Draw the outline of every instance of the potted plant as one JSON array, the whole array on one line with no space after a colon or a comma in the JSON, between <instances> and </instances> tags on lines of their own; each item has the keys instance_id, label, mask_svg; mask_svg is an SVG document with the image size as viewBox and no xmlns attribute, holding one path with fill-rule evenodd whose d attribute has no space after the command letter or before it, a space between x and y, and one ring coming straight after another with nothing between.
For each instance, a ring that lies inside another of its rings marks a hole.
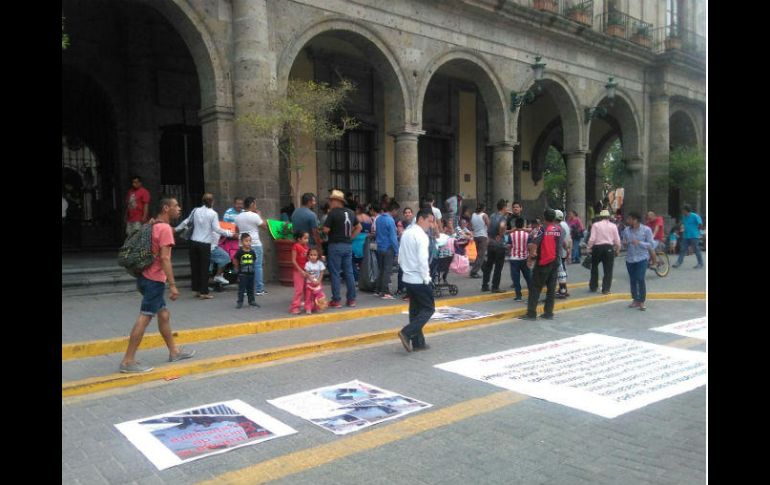
<instances>
[{"instance_id":1,"label":"potted plant","mask_svg":"<svg viewBox=\"0 0 770 485\"><path fill-rule=\"evenodd\" d=\"M631 41L646 47L651 47L651 38L649 25L640 24L637 27L631 39Z\"/></svg>"},{"instance_id":2,"label":"potted plant","mask_svg":"<svg viewBox=\"0 0 770 485\"><path fill-rule=\"evenodd\" d=\"M534 8L540 10L544 11L548 11L556 13L558 12L558 5L556 0L534 0Z\"/></svg>"},{"instance_id":3,"label":"potted plant","mask_svg":"<svg viewBox=\"0 0 770 485\"><path fill-rule=\"evenodd\" d=\"M620 12L616 11L610 11L608 15L607 35L625 38L626 29L623 16Z\"/></svg>"},{"instance_id":4,"label":"potted plant","mask_svg":"<svg viewBox=\"0 0 770 485\"><path fill-rule=\"evenodd\" d=\"M567 15L570 19L583 24L589 25L591 24L590 19L591 12L590 11L590 4L586 3L580 3L575 5L574 5L567 10Z\"/></svg>"}]
</instances>

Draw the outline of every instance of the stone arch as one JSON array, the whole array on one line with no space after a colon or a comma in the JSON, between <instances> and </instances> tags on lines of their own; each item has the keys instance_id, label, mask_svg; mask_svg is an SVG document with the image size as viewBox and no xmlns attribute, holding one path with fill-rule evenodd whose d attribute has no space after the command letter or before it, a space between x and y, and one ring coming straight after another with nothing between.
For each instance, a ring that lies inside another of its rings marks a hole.
<instances>
[{"instance_id":1,"label":"stone arch","mask_svg":"<svg viewBox=\"0 0 770 485\"><path fill-rule=\"evenodd\" d=\"M563 152L575 152L584 148L581 142L584 137L584 129L578 109L580 105L578 97L565 77L557 73L546 71L543 76L542 85L553 98L561 118L563 130ZM524 92L534 85L534 75L530 74L521 87L520 92ZM518 127L521 106L513 114L513 130L515 134Z\"/></svg>"},{"instance_id":2,"label":"stone arch","mask_svg":"<svg viewBox=\"0 0 770 485\"><path fill-rule=\"evenodd\" d=\"M669 115L669 121L670 130L673 129L673 125L678 118L681 122L689 123L691 129L694 134L694 141L698 147L703 147L703 138L699 114L696 109L686 104L674 102L670 104Z\"/></svg>"},{"instance_id":3,"label":"stone arch","mask_svg":"<svg viewBox=\"0 0 770 485\"><path fill-rule=\"evenodd\" d=\"M604 92L595 98L593 103L589 106L602 106L607 108L609 116L616 120L620 129L623 148L623 157L627 160L641 160L641 141L642 137L641 128L641 122L639 116L639 110L631 97L622 88L618 87L613 101L611 106ZM590 135L591 122L585 124L585 132L586 140L584 146L589 147L591 143L589 139Z\"/></svg>"},{"instance_id":4,"label":"stone arch","mask_svg":"<svg viewBox=\"0 0 770 485\"><path fill-rule=\"evenodd\" d=\"M422 73L416 99L415 108L412 113L413 125L422 126L422 111L426 93L433 75L443 66L453 62L469 62L476 74L481 74L475 81L486 106L489 119L489 129L490 141L494 143L509 142L512 138L509 134L509 115L506 108L504 92L500 80L489 62L473 51L461 49L443 53L433 59Z\"/></svg>"},{"instance_id":5,"label":"stone arch","mask_svg":"<svg viewBox=\"0 0 770 485\"><path fill-rule=\"evenodd\" d=\"M391 126L395 129L401 129L407 125L410 120L409 114L412 109L412 101L406 80L403 74L403 70L391 47L383 40L379 34L363 23L342 17L335 17L311 24L287 46L281 52L278 64L278 91L285 94L288 84L290 71L301 49L314 38L323 33L338 31L349 36L351 40L364 40L356 46L361 48L371 60L372 65L381 77L385 88L386 104L390 106Z\"/></svg>"},{"instance_id":6,"label":"stone arch","mask_svg":"<svg viewBox=\"0 0 770 485\"><path fill-rule=\"evenodd\" d=\"M185 42L195 64L199 80L201 95L201 111L209 110L215 108L219 110L224 109L231 111L233 106L232 87L229 81L229 74L224 68L224 62L217 49L212 36L196 11L186 0L137 0L137 3L147 5L162 14L170 23Z\"/></svg>"}]
</instances>

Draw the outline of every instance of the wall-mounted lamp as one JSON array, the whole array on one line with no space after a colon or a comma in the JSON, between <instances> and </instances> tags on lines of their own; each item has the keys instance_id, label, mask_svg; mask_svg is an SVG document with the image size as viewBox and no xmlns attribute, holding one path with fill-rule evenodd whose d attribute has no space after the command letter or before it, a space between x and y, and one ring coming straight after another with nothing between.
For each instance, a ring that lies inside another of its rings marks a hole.
<instances>
[{"instance_id":1,"label":"wall-mounted lamp","mask_svg":"<svg viewBox=\"0 0 770 485\"><path fill-rule=\"evenodd\" d=\"M514 91L511 91L511 104L510 109L512 113L518 108L524 105L532 103L535 99L542 91L542 87L540 83L543 77L544 69L546 64L540 62L542 56L535 56L535 63L531 65L534 73L535 84L525 92L520 94Z\"/></svg>"},{"instance_id":2,"label":"wall-mounted lamp","mask_svg":"<svg viewBox=\"0 0 770 485\"><path fill-rule=\"evenodd\" d=\"M607 116L607 109L602 106L597 106L595 107L585 107L585 119L584 121L586 124L596 118ZM618 83L614 81L612 76L610 76L608 82L605 86L607 90L607 98L609 106L611 107L615 96L615 93Z\"/></svg>"}]
</instances>

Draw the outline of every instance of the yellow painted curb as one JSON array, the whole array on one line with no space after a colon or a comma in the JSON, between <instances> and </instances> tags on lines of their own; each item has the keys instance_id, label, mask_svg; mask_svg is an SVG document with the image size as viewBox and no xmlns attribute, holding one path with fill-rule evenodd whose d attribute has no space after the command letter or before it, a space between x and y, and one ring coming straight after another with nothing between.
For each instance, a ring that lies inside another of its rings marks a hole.
<instances>
[{"instance_id":1,"label":"yellow painted curb","mask_svg":"<svg viewBox=\"0 0 770 485\"><path fill-rule=\"evenodd\" d=\"M380 331L268 349L252 352L216 357L167 366L149 372L138 374L113 374L62 383L62 397L67 397L91 393L119 387L126 387L171 377L203 373L221 369L232 368L285 359L320 352L345 348L397 339L396 334L401 328L394 328ZM501 312L480 319L430 323L424 329L424 333L433 333L487 324L526 314L526 307L513 310ZM617 300L630 299L630 294L611 294L556 302L554 309L559 310L589 306ZM705 299L705 293L662 293L648 295L648 299Z\"/></svg>"},{"instance_id":2,"label":"yellow painted curb","mask_svg":"<svg viewBox=\"0 0 770 485\"><path fill-rule=\"evenodd\" d=\"M408 309L408 304L400 304L344 311L330 311L320 314L286 317L274 319L223 325L172 332L178 344L187 344L199 342L232 338L262 333L292 329L339 322L345 320L350 320L398 314ZM62 361L98 356L126 351L128 343L128 337L115 338L66 344L62 345ZM453 306L509 299L515 294L512 290L502 293L486 294L444 299L440 300L441 306ZM141 350L166 346L159 332L144 335L140 346ZM571 288L588 286L588 281L571 284ZM524 290L523 294L529 294Z\"/></svg>"}]
</instances>

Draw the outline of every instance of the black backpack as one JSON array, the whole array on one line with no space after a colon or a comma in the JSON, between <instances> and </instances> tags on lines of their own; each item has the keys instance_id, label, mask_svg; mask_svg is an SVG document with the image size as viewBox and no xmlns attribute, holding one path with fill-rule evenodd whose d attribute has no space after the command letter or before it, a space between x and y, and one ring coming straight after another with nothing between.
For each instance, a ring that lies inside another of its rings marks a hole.
<instances>
[{"instance_id":1,"label":"black backpack","mask_svg":"<svg viewBox=\"0 0 770 485\"><path fill-rule=\"evenodd\" d=\"M118 264L126 269L131 276L136 277L142 274L143 270L152 264L154 257L152 250L152 232L153 224L148 223L141 226L139 230L126 239L123 245L118 252Z\"/></svg>"}]
</instances>

